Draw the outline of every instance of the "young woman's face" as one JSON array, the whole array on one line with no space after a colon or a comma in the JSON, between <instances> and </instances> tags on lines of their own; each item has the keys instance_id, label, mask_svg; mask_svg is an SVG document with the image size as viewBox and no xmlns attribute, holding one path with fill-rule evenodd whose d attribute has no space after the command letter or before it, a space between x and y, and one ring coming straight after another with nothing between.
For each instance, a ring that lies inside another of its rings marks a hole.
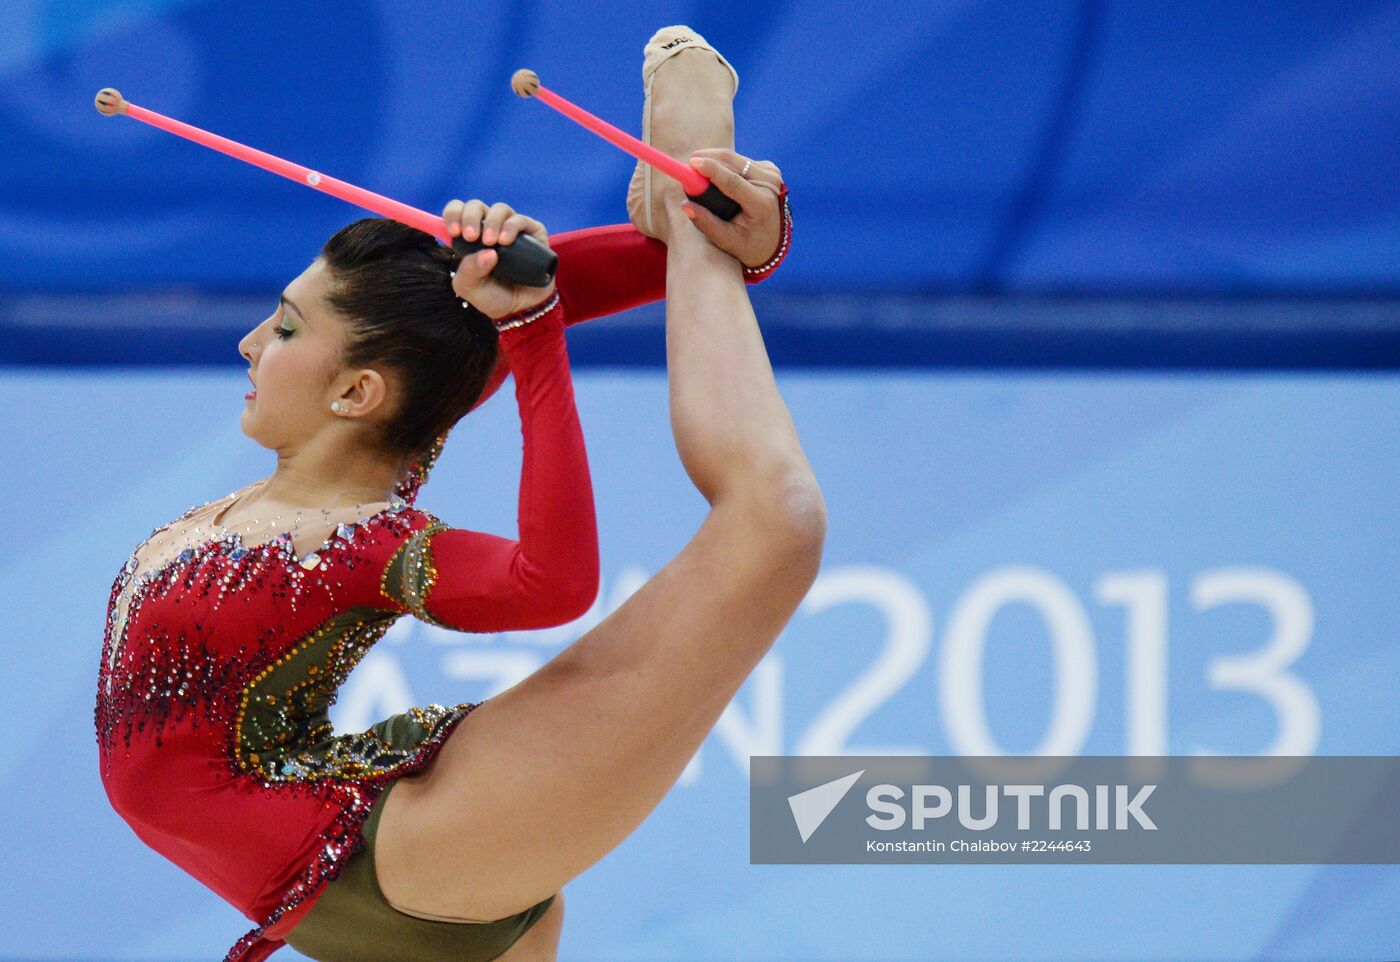
<instances>
[{"instance_id":1,"label":"young woman's face","mask_svg":"<svg viewBox=\"0 0 1400 962\"><path fill-rule=\"evenodd\" d=\"M346 323L327 306L325 296L329 280L324 263L319 258L285 288L276 311L239 341L239 351L250 364L249 374L255 388L246 401L240 421L243 432L263 446L275 449L293 446L310 437L337 416L329 407L339 397L333 382L338 371Z\"/></svg>"}]
</instances>

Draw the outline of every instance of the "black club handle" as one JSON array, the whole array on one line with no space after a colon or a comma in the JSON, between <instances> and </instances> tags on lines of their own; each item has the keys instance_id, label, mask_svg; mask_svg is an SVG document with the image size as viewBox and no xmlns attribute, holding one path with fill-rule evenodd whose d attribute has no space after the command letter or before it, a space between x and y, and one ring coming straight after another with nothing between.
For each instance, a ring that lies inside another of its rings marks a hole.
<instances>
[{"instance_id":1,"label":"black club handle","mask_svg":"<svg viewBox=\"0 0 1400 962\"><path fill-rule=\"evenodd\" d=\"M476 241L468 241L460 237L453 238L452 248L465 258L491 246L498 251L498 261L491 273L498 280L507 284L535 287L546 287L554 278L558 263L558 255L528 234L520 233L510 245L486 245Z\"/></svg>"},{"instance_id":2,"label":"black club handle","mask_svg":"<svg viewBox=\"0 0 1400 962\"><path fill-rule=\"evenodd\" d=\"M714 184L710 183L706 189L699 195L686 194L690 200L704 207L721 219L727 221L732 220L741 210L740 205L718 189Z\"/></svg>"}]
</instances>

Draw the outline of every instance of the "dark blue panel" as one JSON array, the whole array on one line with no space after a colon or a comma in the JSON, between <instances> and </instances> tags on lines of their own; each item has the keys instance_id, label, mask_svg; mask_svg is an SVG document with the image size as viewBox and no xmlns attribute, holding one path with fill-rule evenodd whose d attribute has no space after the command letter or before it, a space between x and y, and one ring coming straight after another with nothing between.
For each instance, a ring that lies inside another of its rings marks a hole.
<instances>
[{"instance_id":1,"label":"dark blue panel","mask_svg":"<svg viewBox=\"0 0 1400 962\"><path fill-rule=\"evenodd\" d=\"M124 119L103 120L90 107L99 86L118 85L133 101L434 211L454 195L508 199L560 230L624 219L623 196L633 162L538 103L522 102L507 90L511 70L530 65L556 90L631 131L640 128L640 46L657 25L688 20L728 52L742 76L736 109L741 150L779 162L791 183L798 243L775 288L992 294L1061 293L1400 293L1400 8L1395 2L1231 4L1082 1L1046 3L620 2L602 5L486 4L352 0L333 9L311 3L69 0L63 4L15 0L0 15L0 68L8 93L0 107L0 290L91 290L96 286L200 285L243 289L285 284L325 237L358 213L342 203Z\"/></svg>"}]
</instances>

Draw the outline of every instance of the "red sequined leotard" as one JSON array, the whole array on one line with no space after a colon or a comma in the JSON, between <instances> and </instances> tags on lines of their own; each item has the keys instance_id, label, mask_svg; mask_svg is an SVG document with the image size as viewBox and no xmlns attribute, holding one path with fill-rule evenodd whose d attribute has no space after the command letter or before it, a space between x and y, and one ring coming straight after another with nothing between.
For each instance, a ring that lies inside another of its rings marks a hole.
<instances>
[{"instance_id":1,"label":"red sequined leotard","mask_svg":"<svg viewBox=\"0 0 1400 962\"><path fill-rule=\"evenodd\" d=\"M665 247L625 225L561 234L550 241L557 253L560 306L532 324L501 334L502 363L482 399L499 387L509 367L515 376L524 443L517 541L450 527L413 504L446 435L411 468L387 508L352 525L341 524L318 550L298 556L288 534L265 544L244 544L235 534L209 540L148 571L137 571L139 547L118 574L110 594L95 713L102 781L112 805L145 842L212 889L257 925L228 952L226 962L258 962L272 953L363 842L360 825L387 784L428 764L450 732L476 705L419 707L365 733L334 735L326 713L349 672L395 620L406 614L460 631L494 631L558 625L582 613L597 592L598 561L592 493L564 346L563 325L655 301L665 294ZM786 252L791 229L784 203L785 229L779 254L764 271L747 271L751 282L767 275Z\"/></svg>"}]
</instances>

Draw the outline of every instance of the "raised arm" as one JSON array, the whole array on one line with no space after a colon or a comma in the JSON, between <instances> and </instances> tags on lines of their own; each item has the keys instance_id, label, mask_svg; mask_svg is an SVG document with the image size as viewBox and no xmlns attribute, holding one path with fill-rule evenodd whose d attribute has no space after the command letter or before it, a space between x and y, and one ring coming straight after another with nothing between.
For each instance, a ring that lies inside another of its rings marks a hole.
<instances>
[{"instance_id":1,"label":"raised arm","mask_svg":"<svg viewBox=\"0 0 1400 962\"><path fill-rule=\"evenodd\" d=\"M666 248L663 243L645 235L630 224L616 224L565 232L551 238L551 246L559 256L557 281L568 325L634 308L665 297ZM743 258L745 279L750 285L768 278L786 257L791 244L792 223L786 188L776 167L765 163L762 171L755 171L754 178L763 177L775 196L773 202L745 216L763 220L763 230L754 232L758 246L750 257ZM477 407L498 390L509 372L508 359L504 356L477 402ZM733 156L732 151L701 150L702 164L718 165ZM701 167L702 171L713 177L720 167ZM696 226L720 230L701 218Z\"/></svg>"},{"instance_id":2,"label":"raised arm","mask_svg":"<svg viewBox=\"0 0 1400 962\"><path fill-rule=\"evenodd\" d=\"M565 301L569 324L615 313L662 299L665 295L666 265L666 245L641 233L631 223L582 229L559 234L550 241L559 256L558 278L560 292ZM774 195L766 204L751 205L753 212L740 215L755 222L751 229L755 246L742 259L747 284L766 280L786 256L791 241L791 216L787 201L787 191L777 167L765 162L753 171L753 181L771 189ZM702 158L697 167L713 178L734 155L732 151L716 149L696 152ZM696 222L703 229L719 223L712 217Z\"/></svg>"},{"instance_id":3,"label":"raised arm","mask_svg":"<svg viewBox=\"0 0 1400 962\"><path fill-rule=\"evenodd\" d=\"M597 595L599 566L595 509L582 431L577 414L564 337L566 312L562 298L552 289L504 288L485 276L494 262L494 251L462 260L455 282L458 292L498 323L500 346L514 374L521 421L523 453L518 512L518 541L432 522L409 538L392 559L384 577L385 590L425 621L464 631L492 631L545 627L569 621L585 612ZM485 229L502 232L502 242L537 222L498 210L498 204L486 216ZM465 204L465 215L450 204L448 210L470 219L475 208ZM542 226L536 236L546 240Z\"/></svg>"}]
</instances>

